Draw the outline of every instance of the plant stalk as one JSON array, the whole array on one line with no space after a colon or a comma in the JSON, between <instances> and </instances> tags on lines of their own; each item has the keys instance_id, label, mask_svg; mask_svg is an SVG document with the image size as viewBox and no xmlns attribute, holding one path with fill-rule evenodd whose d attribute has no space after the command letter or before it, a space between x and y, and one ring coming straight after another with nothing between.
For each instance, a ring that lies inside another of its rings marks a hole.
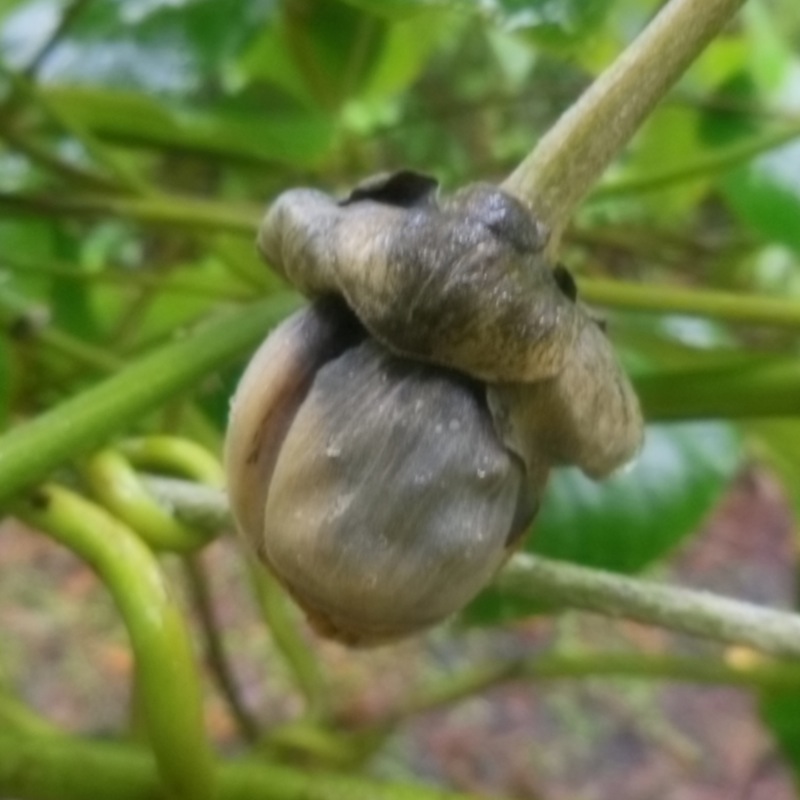
<instances>
[{"instance_id":1,"label":"plant stalk","mask_svg":"<svg viewBox=\"0 0 800 800\"><path fill-rule=\"evenodd\" d=\"M800 656L800 616L789 612L759 607L753 604L693 590L661 585L648 580L624 576L605 571L529 554L517 554L498 574L495 581L500 590L538 604L543 602L565 608L578 608L610 616L622 617L688 634L728 643L742 645L776 655L795 658ZM223 497L216 493L209 496L206 487L185 483L174 493L175 481L153 481L148 479L148 485L155 490L160 500L180 509L178 514L193 516L192 505L202 508L205 520L218 530L230 526L229 512Z\"/></svg>"},{"instance_id":2,"label":"plant stalk","mask_svg":"<svg viewBox=\"0 0 800 800\"><path fill-rule=\"evenodd\" d=\"M637 38L543 136L534 149L504 182L503 188L527 201L536 218L551 230L551 247L555 249L568 219L608 166L629 141L649 114L691 63L743 5L746 0L670 0Z\"/></svg>"},{"instance_id":3,"label":"plant stalk","mask_svg":"<svg viewBox=\"0 0 800 800\"><path fill-rule=\"evenodd\" d=\"M528 554L517 554L497 576L496 585L500 591L532 603L543 602L563 608L580 609L613 617L620 617L725 643L742 645L781 657L800 658L800 615L762 607L700 591L657 584L653 582Z\"/></svg>"},{"instance_id":4,"label":"plant stalk","mask_svg":"<svg viewBox=\"0 0 800 800\"><path fill-rule=\"evenodd\" d=\"M296 306L298 300L291 293L273 296L232 313L222 315L121 369L115 375L80 393L40 416L9 431L0 438L0 501L6 500L19 491L40 481L58 466L88 452L137 422L147 414L256 343L270 327Z\"/></svg>"},{"instance_id":5,"label":"plant stalk","mask_svg":"<svg viewBox=\"0 0 800 800\"><path fill-rule=\"evenodd\" d=\"M65 737L30 736L2 731L0 735L0 796L28 800L85 800L89 798L113 798L119 800L161 800L156 771L152 760L142 749L105 742L82 741ZM332 772L301 771L275 765L262 759L219 764L216 800L390 800L477 800L477 797L419 785L389 783Z\"/></svg>"}]
</instances>

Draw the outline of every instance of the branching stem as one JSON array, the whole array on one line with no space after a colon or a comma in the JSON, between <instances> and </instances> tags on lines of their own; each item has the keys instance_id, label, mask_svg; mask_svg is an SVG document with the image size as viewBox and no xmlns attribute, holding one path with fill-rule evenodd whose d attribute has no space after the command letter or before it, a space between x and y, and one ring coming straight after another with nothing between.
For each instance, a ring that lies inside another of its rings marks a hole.
<instances>
[{"instance_id":1,"label":"branching stem","mask_svg":"<svg viewBox=\"0 0 800 800\"><path fill-rule=\"evenodd\" d=\"M561 608L579 608L609 616L622 617L692 635L700 636L726 643L742 645L776 655L795 658L800 658L800 615L766 608L704 592L658 584L653 582L528 554L521 554L514 557L496 578L496 583L503 591L536 604L546 603ZM202 486L173 480L148 479L148 484L162 501L174 507L182 517L201 520L217 529L230 527L229 513L223 496ZM194 511L195 507L201 509L200 515Z\"/></svg>"}]
</instances>

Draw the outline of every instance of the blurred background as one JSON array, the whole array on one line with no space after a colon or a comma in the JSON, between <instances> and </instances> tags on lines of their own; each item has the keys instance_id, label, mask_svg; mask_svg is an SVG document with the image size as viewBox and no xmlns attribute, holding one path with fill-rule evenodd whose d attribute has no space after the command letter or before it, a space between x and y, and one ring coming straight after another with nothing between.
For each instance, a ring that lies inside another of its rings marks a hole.
<instances>
[{"instance_id":1,"label":"blurred background","mask_svg":"<svg viewBox=\"0 0 800 800\"><path fill-rule=\"evenodd\" d=\"M404 166L436 175L446 192L477 179L501 181L598 73L632 41L662 3L647 0L347 0L0 0L0 425L6 429L37 415L209 316L286 289L254 253L254 231L268 201L285 188L306 184L340 195L367 175ZM335 726L348 733L391 719L392 733L364 769L380 777L418 779L473 793L553 800L782 800L795 797L792 770L800 767L800 691L772 692L630 676L595 677L609 656L688 656L744 668L761 657L586 614L547 615L489 590L453 623L399 646L357 653L314 639L297 614L292 617L326 682ZM745 10L690 69L582 206L567 234L561 257L603 316L626 364L639 376L796 356L800 308L800 5L794 0L748 0ZM527 545L536 552L784 607L796 605L796 515L800 507L800 422L790 415L761 418L733 397L700 422L689 398L670 422L650 425L646 447L635 469L600 485L568 470L555 476ZM107 737L127 726L132 662L124 628L98 579L68 553L11 521L0 535L0 670L4 684L50 720L70 730ZM227 538L202 551L200 584L169 558L166 565L201 636L209 613L220 631L242 709L208 680L207 717L214 739L226 752L240 752L251 731L287 733L271 746L292 750L291 727L304 702L262 618L236 543ZM218 453L230 396L247 354L141 422L140 431L184 434ZM584 657L580 680L564 673L514 682L503 675L465 697L414 705L429 684L454 680L475 665L501 665L555 653ZM735 292L742 302L719 304L717 292ZM692 393L678 381L675 396Z\"/></svg>"}]
</instances>

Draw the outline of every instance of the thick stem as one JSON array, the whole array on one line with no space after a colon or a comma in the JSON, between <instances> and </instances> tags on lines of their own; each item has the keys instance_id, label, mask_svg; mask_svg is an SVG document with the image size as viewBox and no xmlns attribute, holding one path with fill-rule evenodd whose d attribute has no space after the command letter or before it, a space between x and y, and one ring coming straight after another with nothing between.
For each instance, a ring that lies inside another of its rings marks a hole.
<instances>
[{"instance_id":1,"label":"thick stem","mask_svg":"<svg viewBox=\"0 0 800 800\"><path fill-rule=\"evenodd\" d=\"M622 617L726 643L743 645L779 656L800 658L800 615L770 609L704 592L667 586L527 554L519 554L498 575L496 585L500 590L518 598L568 608L578 608L614 617Z\"/></svg>"},{"instance_id":2,"label":"thick stem","mask_svg":"<svg viewBox=\"0 0 800 800\"><path fill-rule=\"evenodd\" d=\"M141 749L102 742L80 741L63 737L29 736L0 731L0 796L29 800L85 800L89 798L113 798L117 800L161 800L154 763ZM417 785L382 783L372 779L347 776L339 773L302 771L276 766L259 759L219 765L216 800L392 800L478 800L473 796Z\"/></svg>"},{"instance_id":3,"label":"thick stem","mask_svg":"<svg viewBox=\"0 0 800 800\"><path fill-rule=\"evenodd\" d=\"M800 615L760 607L749 603L682 588L665 586L648 581L527 554L519 554L496 577L496 584L501 590L533 602L587 610L606 615L623 617L685 633L749 647L778 655L800 657ZM203 509L207 523L219 529L230 525L228 508L217 493L208 498L206 487L184 483L172 502L191 517L194 504ZM174 483L148 481L163 502L169 502Z\"/></svg>"},{"instance_id":4,"label":"thick stem","mask_svg":"<svg viewBox=\"0 0 800 800\"><path fill-rule=\"evenodd\" d=\"M153 554L133 531L99 507L68 490L53 485L39 488L15 507L15 513L31 525L49 534L92 566L111 593L124 620L136 658L137 684L141 691L148 737L158 762L160 775L171 797L189 800L212 800L214 769L210 747L204 731L201 689L188 630Z\"/></svg>"},{"instance_id":5,"label":"thick stem","mask_svg":"<svg viewBox=\"0 0 800 800\"><path fill-rule=\"evenodd\" d=\"M539 220L552 230L554 245L572 213L606 168L628 142L648 115L690 64L742 6L745 0L671 0L643 32L541 139L533 151L504 182L504 188L526 200Z\"/></svg>"},{"instance_id":6,"label":"thick stem","mask_svg":"<svg viewBox=\"0 0 800 800\"><path fill-rule=\"evenodd\" d=\"M131 425L181 391L257 342L272 323L284 317L297 303L294 295L276 295L231 314L222 316L121 369L116 375L77 395L35 419L8 432L0 440L0 500L9 498L20 490L41 480L54 468L90 450Z\"/></svg>"}]
</instances>

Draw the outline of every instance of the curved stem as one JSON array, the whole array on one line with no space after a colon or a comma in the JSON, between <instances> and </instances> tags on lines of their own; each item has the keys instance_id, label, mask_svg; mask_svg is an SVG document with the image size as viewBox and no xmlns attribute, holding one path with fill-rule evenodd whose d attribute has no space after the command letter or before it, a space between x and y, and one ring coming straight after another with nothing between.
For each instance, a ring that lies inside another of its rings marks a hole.
<instances>
[{"instance_id":1,"label":"curved stem","mask_svg":"<svg viewBox=\"0 0 800 800\"><path fill-rule=\"evenodd\" d=\"M212 486L219 487L224 486L224 473L219 460L204 447L191 440L182 437L165 435L149 435L142 437L125 439L117 445L117 449L138 469L158 469Z\"/></svg>"},{"instance_id":2,"label":"curved stem","mask_svg":"<svg viewBox=\"0 0 800 800\"><path fill-rule=\"evenodd\" d=\"M191 552L207 544L213 535L205 531L203 535L197 530L185 524L167 507L162 505L154 498L124 455L112 449L104 449L92 455L82 467L81 471L93 494L118 517L133 529L151 548L179 552Z\"/></svg>"},{"instance_id":3,"label":"curved stem","mask_svg":"<svg viewBox=\"0 0 800 800\"><path fill-rule=\"evenodd\" d=\"M670 0L640 35L544 135L535 148L504 182L504 188L526 200L539 220L553 231L552 247L556 246L569 217L606 168L632 137L643 121L690 64L742 6L745 0Z\"/></svg>"},{"instance_id":4,"label":"curved stem","mask_svg":"<svg viewBox=\"0 0 800 800\"><path fill-rule=\"evenodd\" d=\"M298 631L296 619L291 615L287 596L284 590L270 574L250 557L246 556L248 570L257 601L274 643L286 664L297 687L305 699L307 716L314 720L324 719L328 712L328 707L324 680L315 656Z\"/></svg>"},{"instance_id":5,"label":"curved stem","mask_svg":"<svg viewBox=\"0 0 800 800\"><path fill-rule=\"evenodd\" d=\"M136 660L137 675L145 709L149 738L165 785L176 799L209 800L214 797L213 780L214 770L210 747L204 733L202 698L188 631L153 555L133 531L100 508L64 488L49 484L35 491L17 505L14 512L27 523L49 534L89 563L96 571L112 594L128 630Z\"/></svg>"},{"instance_id":6,"label":"curved stem","mask_svg":"<svg viewBox=\"0 0 800 800\"><path fill-rule=\"evenodd\" d=\"M286 315L298 302L293 294L281 294L253 304L234 313L221 316L121 369L112 377L71 398L57 407L10 431L0 438L0 500L7 499L20 490L45 478L52 469L90 450L125 428L138 422L143 415L153 410L180 391L191 386L200 378L256 343L270 326Z\"/></svg>"}]
</instances>

